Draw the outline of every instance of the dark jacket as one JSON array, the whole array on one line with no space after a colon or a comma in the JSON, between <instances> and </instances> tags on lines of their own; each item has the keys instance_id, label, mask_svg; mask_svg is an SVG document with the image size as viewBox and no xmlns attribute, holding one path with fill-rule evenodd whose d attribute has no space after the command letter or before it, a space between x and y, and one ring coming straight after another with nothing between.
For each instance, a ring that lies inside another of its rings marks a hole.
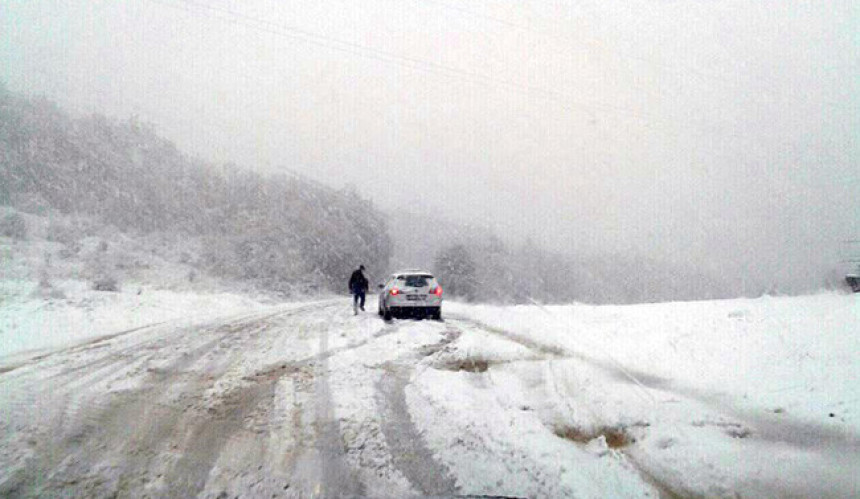
<instances>
[{"instance_id":1,"label":"dark jacket","mask_svg":"<svg viewBox=\"0 0 860 499\"><path fill-rule=\"evenodd\" d=\"M360 269L353 272L350 278L349 282L349 286L350 292L354 294L368 291L369 283L368 281Z\"/></svg>"}]
</instances>

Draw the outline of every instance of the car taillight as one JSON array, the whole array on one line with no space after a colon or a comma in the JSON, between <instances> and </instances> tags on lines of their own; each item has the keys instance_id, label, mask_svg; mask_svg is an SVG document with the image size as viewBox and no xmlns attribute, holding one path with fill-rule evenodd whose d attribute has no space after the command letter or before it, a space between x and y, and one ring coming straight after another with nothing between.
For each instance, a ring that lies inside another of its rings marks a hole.
<instances>
[{"instance_id":1,"label":"car taillight","mask_svg":"<svg viewBox=\"0 0 860 499\"><path fill-rule=\"evenodd\" d=\"M441 297L442 295L443 290L442 290L441 286L436 286L435 288L430 291L430 293L436 295L437 297Z\"/></svg>"},{"instance_id":2,"label":"car taillight","mask_svg":"<svg viewBox=\"0 0 860 499\"><path fill-rule=\"evenodd\" d=\"M390 293L392 296L397 295L401 292L400 291L398 288L395 287L390 290Z\"/></svg>"}]
</instances>

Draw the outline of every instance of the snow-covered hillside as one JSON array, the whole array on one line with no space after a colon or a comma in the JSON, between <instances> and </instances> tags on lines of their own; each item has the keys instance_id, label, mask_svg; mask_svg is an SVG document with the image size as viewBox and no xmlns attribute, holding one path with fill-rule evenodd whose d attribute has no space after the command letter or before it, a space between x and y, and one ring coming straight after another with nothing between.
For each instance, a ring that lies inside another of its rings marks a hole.
<instances>
[{"instance_id":1,"label":"snow-covered hillside","mask_svg":"<svg viewBox=\"0 0 860 499\"><path fill-rule=\"evenodd\" d=\"M214 164L180 152L175 145L157 133L154 128L135 119L115 120L102 116L74 117L44 99L26 97L7 91L0 81L0 210L13 208L25 213L43 215L55 213L87 217L100 227L157 238L165 236L198 241L200 265L221 278L246 281L262 289L287 295L297 288L316 290L342 290L343 274L349 275L359 261L371 268L387 267L391 244L383 215L353 189L337 189L288 172L264 174L234 165ZM0 235L6 231L0 218Z\"/></svg>"},{"instance_id":2,"label":"snow-covered hillside","mask_svg":"<svg viewBox=\"0 0 860 499\"><path fill-rule=\"evenodd\" d=\"M10 218L21 222L22 232L13 237L0 235L0 364L14 360L8 357L14 354L26 355L34 350L50 349L162 321L177 321L177 325L208 317L255 310L272 303L272 298L255 292L251 286L213 277L198 265L202 251L198 240L167 233L152 234L124 233L114 227L101 225L86 217L65 215L51 211L42 216L18 212L8 208L0 208L0 219Z\"/></svg>"}]
</instances>

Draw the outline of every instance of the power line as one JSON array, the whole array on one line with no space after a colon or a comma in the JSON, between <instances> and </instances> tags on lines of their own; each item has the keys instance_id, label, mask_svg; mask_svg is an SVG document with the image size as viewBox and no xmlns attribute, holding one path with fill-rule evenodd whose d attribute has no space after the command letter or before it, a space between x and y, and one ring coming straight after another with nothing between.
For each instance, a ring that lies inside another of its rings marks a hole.
<instances>
[{"instance_id":1,"label":"power line","mask_svg":"<svg viewBox=\"0 0 860 499\"><path fill-rule=\"evenodd\" d=\"M500 18L479 13L462 7L437 0L415 0L418 2L435 5L442 8L462 13L473 17L538 35L559 42L573 42L569 37L558 35L526 25L505 20ZM622 58L642 62L655 66L676 71L680 69L686 70L702 79L717 82L728 84L734 83L732 79L722 78L709 74L689 65L679 63L674 65L653 59L612 51ZM588 36L587 40L602 46L606 46L604 42L598 38Z\"/></svg>"},{"instance_id":2,"label":"power line","mask_svg":"<svg viewBox=\"0 0 860 499\"><path fill-rule=\"evenodd\" d=\"M645 63L655 69L669 70L677 75L686 74L691 75L705 82L709 82L734 91L743 91L741 83L738 79L722 77L701 70L691 65L676 61L674 64L650 58L627 54L608 48L605 42L599 38L585 35L584 40L591 42L614 54L619 58ZM514 22L494 16L484 14L440 0L413 0L417 3L429 4L503 26L519 30L540 36L558 43L567 45L576 41L568 36L555 34L533 26ZM655 93L637 83L633 82L625 85L654 98ZM699 12L691 11L697 18L703 19ZM775 86L774 82L764 82L771 86ZM748 92L744 92L746 97L753 96ZM835 102L826 104L836 106ZM635 0L641 5L641 1ZM564 53L556 50L560 54Z\"/></svg>"},{"instance_id":3,"label":"power line","mask_svg":"<svg viewBox=\"0 0 860 499\"><path fill-rule=\"evenodd\" d=\"M323 35L299 28L254 17L226 8L209 5L192 0L173 0L179 4L161 0L148 0L155 3L192 14L197 14L242 26L260 32L286 37L329 49L376 60L385 63L474 82L497 85L530 97L537 95L565 106L582 108L592 111L606 111L648 122L657 121L652 117L636 113L621 107L603 103L587 103L574 101L565 95L553 90L508 80L501 79L488 75L438 63L421 58L411 57L380 49Z\"/></svg>"},{"instance_id":4,"label":"power line","mask_svg":"<svg viewBox=\"0 0 860 499\"><path fill-rule=\"evenodd\" d=\"M489 21L498 24L538 34L544 34L527 26L512 22L496 17L478 13L462 7L435 0L415 0L421 3L433 4L446 9L463 13L471 16Z\"/></svg>"},{"instance_id":5,"label":"power line","mask_svg":"<svg viewBox=\"0 0 860 499\"><path fill-rule=\"evenodd\" d=\"M560 45L563 44L568 45L574 42L571 38L554 34L531 26L513 22L498 17L482 14L462 7L437 0L414 0L415 2L435 5L442 8L454 11L479 19L484 20L500 25L540 36L554 41ZM666 67L672 67L663 63L657 62L641 57L620 54L616 51L612 51L622 58L630 59ZM646 94L654 94L641 85L634 83L628 83L627 86ZM592 37L588 37L587 40L603 47L606 45L599 39ZM562 55L569 55L569 50L556 48L555 53Z\"/></svg>"}]
</instances>

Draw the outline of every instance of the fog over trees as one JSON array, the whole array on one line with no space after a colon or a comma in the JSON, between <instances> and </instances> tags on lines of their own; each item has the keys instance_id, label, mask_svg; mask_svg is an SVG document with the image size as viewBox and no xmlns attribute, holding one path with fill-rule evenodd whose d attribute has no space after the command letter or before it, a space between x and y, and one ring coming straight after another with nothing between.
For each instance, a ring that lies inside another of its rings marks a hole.
<instances>
[{"instance_id":1,"label":"fog over trees","mask_svg":"<svg viewBox=\"0 0 860 499\"><path fill-rule=\"evenodd\" d=\"M387 267L391 244L383 215L353 191L340 191L297 176L264 175L229 165L217 165L184 155L170 142L158 136L152 128L135 120L116 121L98 115L74 119L47 100L22 98L3 90L0 94L0 204L13 206L23 211L38 212L48 209L94 216L103 223L124 231L167 232L202 241L201 266L215 275L253 281L270 290L283 291L293 287L315 290L343 290L343 280L360 260L376 268Z\"/></svg>"},{"instance_id":2,"label":"fog over trees","mask_svg":"<svg viewBox=\"0 0 860 499\"><path fill-rule=\"evenodd\" d=\"M622 303L743 296L796 291L765 282L749 282L741 286L704 266L696 267L658 261L641 256L607 252L603 255L564 253L483 223L463 224L439 216L394 209L380 209L351 188L337 190L298 175L262 174L230 164L215 164L184 154L149 125L135 119L117 120L102 116L72 117L47 99L22 97L4 89L0 95L0 203L28 212L51 208L65 213L93 215L104 224L144 233L165 232L199 241L202 252L197 265L216 276L248 281L270 291L289 292L299 289L342 292L344 279L360 263L365 264L372 279L381 282L392 269L422 267L437 272L450 295L469 300L509 303L558 302ZM835 272L821 274L819 287L839 287L841 275ZM21 231L20 223L13 218L5 221L4 232Z\"/></svg>"}]
</instances>

